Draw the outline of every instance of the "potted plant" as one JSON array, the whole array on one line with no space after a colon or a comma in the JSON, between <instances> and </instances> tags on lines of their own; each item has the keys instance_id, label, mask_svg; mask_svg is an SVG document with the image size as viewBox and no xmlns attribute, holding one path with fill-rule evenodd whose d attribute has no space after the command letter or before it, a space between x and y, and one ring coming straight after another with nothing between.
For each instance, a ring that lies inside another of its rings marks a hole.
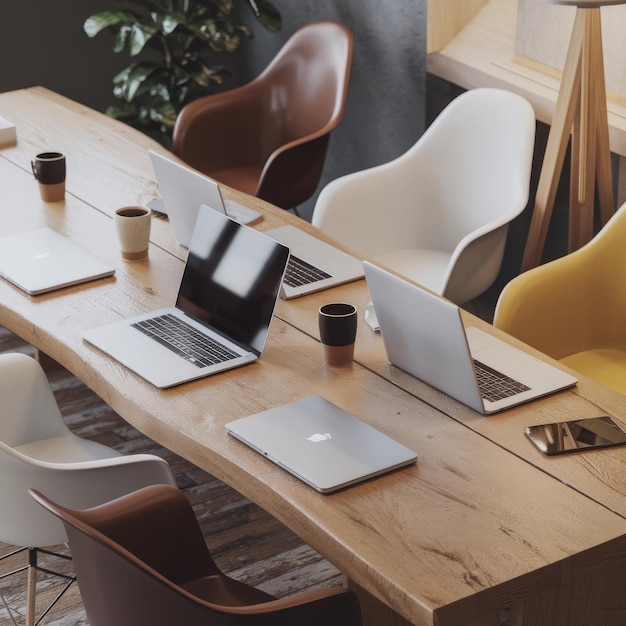
<instances>
[{"instance_id":1,"label":"potted plant","mask_svg":"<svg viewBox=\"0 0 626 626\"><path fill-rule=\"evenodd\" d=\"M126 50L133 61L113 78L113 95L119 102L106 110L107 114L120 119L141 130L169 148L174 124L178 113L186 103L220 85L228 71L223 66L214 63L216 53L232 53L238 49L243 37L253 37L253 32L239 21L236 12L236 4L244 4L252 11L258 21L271 33L281 29L281 15L268 0L132 0L123 3L124 10L99 12L87 18L83 29L90 38L105 30L114 33L113 49L116 54Z\"/></svg>"}]
</instances>

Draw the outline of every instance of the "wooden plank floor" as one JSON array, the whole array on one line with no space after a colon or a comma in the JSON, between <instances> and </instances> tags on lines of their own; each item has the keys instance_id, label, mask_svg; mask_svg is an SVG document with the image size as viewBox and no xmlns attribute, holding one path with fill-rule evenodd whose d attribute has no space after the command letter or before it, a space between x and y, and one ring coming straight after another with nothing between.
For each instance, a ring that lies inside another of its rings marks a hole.
<instances>
[{"instance_id":1,"label":"wooden plank floor","mask_svg":"<svg viewBox=\"0 0 626 626\"><path fill-rule=\"evenodd\" d=\"M342 576L332 565L266 512L217 479L144 436L123 420L76 378L64 370L53 370L49 376L55 395L68 424L78 435L98 441L125 453L151 453L164 457L172 468L179 486L192 502L208 545L218 565L232 577L242 580L278 597L282 597L317 587L342 584ZM87 624L78 588L75 583L41 622L50 626L75 626ZM23 625L25 573L0 580L0 591L15 614L17 623ZM37 604L38 616L64 585L59 579L39 574ZM16 351L34 354L34 349L0 326L0 352ZM0 562L0 576L26 563L26 555L22 553ZM39 562L48 567L71 572L71 564L43 556ZM9 626L13 623L0 596L0 626ZM8 553L15 548L0 542L0 556ZM52 550L68 553L66 546L56 546Z\"/></svg>"}]
</instances>

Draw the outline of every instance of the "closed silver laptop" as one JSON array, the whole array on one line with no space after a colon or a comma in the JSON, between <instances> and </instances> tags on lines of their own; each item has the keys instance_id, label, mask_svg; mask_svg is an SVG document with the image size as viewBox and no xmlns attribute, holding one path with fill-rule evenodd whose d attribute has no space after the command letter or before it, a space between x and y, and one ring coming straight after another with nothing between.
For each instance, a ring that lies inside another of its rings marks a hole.
<instances>
[{"instance_id":1,"label":"closed silver laptop","mask_svg":"<svg viewBox=\"0 0 626 626\"><path fill-rule=\"evenodd\" d=\"M391 363L483 414L495 413L575 385L578 380L569 374L514 347L475 327L464 328L459 307L435 294L368 262L364 262L366 278L388 358Z\"/></svg>"},{"instance_id":2,"label":"closed silver laptop","mask_svg":"<svg viewBox=\"0 0 626 626\"><path fill-rule=\"evenodd\" d=\"M225 424L227 432L269 459L321 493L330 493L415 463L418 457L414 452L321 396L311 396L298 401Z\"/></svg>"},{"instance_id":3,"label":"closed silver laptop","mask_svg":"<svg viewBox=\"0 0 626 626\"><path fill-rule=\"evenodd\" d=\"M49 228L43 228L9 235L0 239L0 275L30 295L37 295L113 275L115 271L114 267L102 260L61 234Z\"/></svg>"}]
</instances>

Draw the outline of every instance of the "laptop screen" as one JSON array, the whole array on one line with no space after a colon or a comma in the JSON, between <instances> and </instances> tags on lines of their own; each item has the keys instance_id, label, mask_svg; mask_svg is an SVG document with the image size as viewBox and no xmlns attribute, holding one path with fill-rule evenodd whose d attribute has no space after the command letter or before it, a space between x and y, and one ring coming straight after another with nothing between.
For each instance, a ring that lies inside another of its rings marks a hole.
<instances>
[{"instance_id":1,"label":"laptop screen","mask_svg":"<svg viewBox=\"0 0 626 626\"><path fill-rule=\"evenodd\" d=\"M177 308L221 334L260 355L263 349L289 254L289 249L257 231L241 225L220 213L203 206L199 212L195 229L189 248L189 253L176 304Z\"/></svg>"}]
</instances>

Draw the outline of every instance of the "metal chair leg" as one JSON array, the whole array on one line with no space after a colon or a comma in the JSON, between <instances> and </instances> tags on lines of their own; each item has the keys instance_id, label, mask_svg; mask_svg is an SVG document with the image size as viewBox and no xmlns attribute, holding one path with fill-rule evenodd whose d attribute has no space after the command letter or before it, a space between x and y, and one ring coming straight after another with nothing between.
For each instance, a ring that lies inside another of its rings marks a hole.
<instances>
[{"instance_id":1,"label":"metal chair leg","mask_svg":"<svg viewBox=\"0 0 626 626\"><path fill-rule=\"evenodd\" d=\"M58 572L42 567L38 563L38 553L42 553L62 559L67 560L71 560L70 556L65 555L39 548L20 548L0 557L0 561L28 549L28 565L20 567L10 572L0 575L0 580L7 577L26 571L27 571L26 604L26 615L25 626L37 626L57 602L65 593L75 580L75 576ZM36 583L37 571L62 578L67 581L63 588L52 601L35 622L36 602ZM0 596L5 607L14 626L18 626L13 613L10 608L3 594L0 592Z\"/></svg>"}]
</instances>

